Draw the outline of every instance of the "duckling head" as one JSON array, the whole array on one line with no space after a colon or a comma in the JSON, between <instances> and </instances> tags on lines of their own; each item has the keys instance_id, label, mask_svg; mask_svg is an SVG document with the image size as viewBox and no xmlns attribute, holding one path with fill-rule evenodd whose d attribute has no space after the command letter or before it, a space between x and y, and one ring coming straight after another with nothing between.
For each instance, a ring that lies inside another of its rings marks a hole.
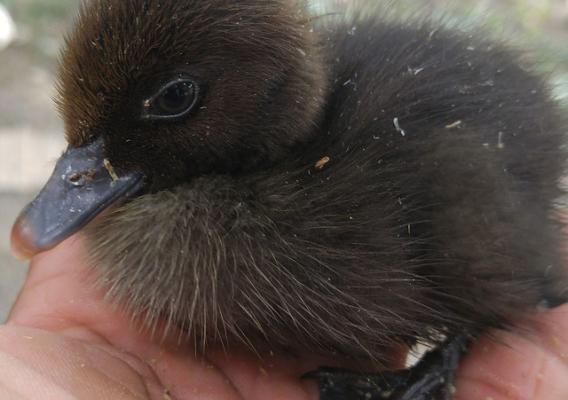
<instances>
[{"instance_id":1,"label":"duckling head","mask_svg":"<svg viewBox=\"0 0 568 400\"><path fill-rule=\"evenodd\" d=\"M68 146L43 190L22 212L11 231L14 252L26 258L51 248L99 217L84 230L92 263L110 298L149 326L164 319L192 337L207 340L210 331L251 344L254 331L267 339L264 329L276 315L272 304L281 304L281 293L274 284L284 278L299 281L281 267L273 270L282 276L268 278L255 255L272 256L259 250L276 242L278 234L250 185L244 184L282 169L298 147L311 140L323 108L327 77L307 16L290 0L227 0L93 0L83 6L61 56L58 105L65 124ZM280 317L276 341L286 343L296 341L290 321ZM263 193L270 193L265 179ZM262 296L254 302L253 291ZM294 311L294 306L279 306Z\"/></svg>"},{"instance_id":2,"label":"duckling head","mask_svg":"<svg viewBox=\"0 0 568 400\"><path fill-rule=\"evenodd\" d=\"M311 34L303 24L306 17L291 9L291 3L283 1L254 1L196 0L174 1L148 0L96 0L82 10L74 31L68 38L61 65L59 105L66 125L67 138L71 146L80 147L99 138L103 139L107 158L119 169L143 171L148 185L155 191L212 172L233 174L280 158L290 146L306 139L320 109L323 97L321 64L311 46Z\"/></svg>"},{"instance_id":3,"label":"duckling head","mask_svg":"<svg viewBox=\"0 0 568 400\"><path fill-rule=\"evenodd\" d=\"M13 230L13 244L18 253L29 256L52 247L82 227L99 213L117 200L143 193L155 193L210 174L235 175L244 174L277 162L295 145L309 139L323 104L325 82L320 56L315 49L307 18L291 2L282 0L266 1L187 0L181 1L144 0L93 0L82 7L74 29L67 38L60 65L58 106L65 123L68 149L60 160L52 177L42 192L23 212Z\"/></svg>"}]
</instances>

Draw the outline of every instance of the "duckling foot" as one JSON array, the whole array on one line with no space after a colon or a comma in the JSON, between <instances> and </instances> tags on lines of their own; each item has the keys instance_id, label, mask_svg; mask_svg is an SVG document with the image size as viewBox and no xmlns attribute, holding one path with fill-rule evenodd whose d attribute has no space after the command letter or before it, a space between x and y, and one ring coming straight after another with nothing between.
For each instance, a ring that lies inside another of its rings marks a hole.
<instances>
[{"instance_id":1,"label":"duckling foot","mask_svg":"<svg viewBox=\"0 0 568 400\"><path fill-rule=\"evenodd\" d=\"M332 368L323 368L306 374L304 378L316 380L319 384L321 400L452 400L454 388L453 384L455 372L462 357L469 347L471 338L465 335L461 335L447 341L439 347L429 352L413 367L409 369L378 374L367 374Z\"/></svg>"}]
</instances>

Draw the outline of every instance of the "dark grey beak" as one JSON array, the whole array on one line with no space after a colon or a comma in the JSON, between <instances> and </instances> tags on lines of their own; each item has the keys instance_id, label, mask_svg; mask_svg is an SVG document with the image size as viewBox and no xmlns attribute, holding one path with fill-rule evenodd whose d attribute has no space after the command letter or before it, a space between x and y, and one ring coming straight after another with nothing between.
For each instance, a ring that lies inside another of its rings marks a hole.
<instances>
[{"instance_id":1,"label":"dark grey beak","mask_svg":"<svg viewBox=\"0 0 568 400\"><path fill-rule=\"evenodd\" d=\"M12 229L11 241L14 254L21 258L27 259L38 253L52 248L79 230L104 210L117 201L134 196L142 190L144 174L136 172L125 173L117 172L105 157L103 140L100 138L86 146L78 148L68 148L56 164L54 172L45 186L34 200L21 212Z\"/></svg>"}]
</instances>

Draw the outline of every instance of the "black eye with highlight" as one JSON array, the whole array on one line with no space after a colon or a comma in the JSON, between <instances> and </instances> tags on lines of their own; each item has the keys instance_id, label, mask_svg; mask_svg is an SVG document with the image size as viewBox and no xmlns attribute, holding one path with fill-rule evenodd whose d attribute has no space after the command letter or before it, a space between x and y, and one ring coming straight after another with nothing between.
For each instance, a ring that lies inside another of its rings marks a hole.
<instances>
[{"instance_id":1,"label":"black eye with highlight","mask_svg":"<svg viewBox=\"0 0 568 400\"><path fill-rule=\"evenodd\" d=\"M145 119L158 120L164 120L177 119L185 116L189 114L195 106L197 102L199 94L199 87L193 80L185 78L180 78L166 84L152 97L144 101L143 106L143 113L142 117Z\"/></svg>"}]
</instances>

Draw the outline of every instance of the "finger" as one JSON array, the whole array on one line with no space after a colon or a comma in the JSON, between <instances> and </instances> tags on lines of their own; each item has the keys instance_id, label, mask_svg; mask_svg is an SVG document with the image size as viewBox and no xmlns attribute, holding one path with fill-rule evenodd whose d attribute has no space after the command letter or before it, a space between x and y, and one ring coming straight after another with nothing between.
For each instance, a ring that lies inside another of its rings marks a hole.
<instances>
[{"instance_id":1,"label":"finger","mask_svg":"<svg viewBox=\"0 0 568 400\"><path fill-rule=\"evenodd\" d=\"M2 399L81 399L85 400L96 399L158 399L166 390L158 381L152 371L137 360L106 345L98 345L39 330L5 326L0 328L0 394Z\"/></svg>"},{"instance_id":2,"label":"finger","mask_svg":"<svg viewBox=\"0 0 568 400\"><path fill-rule=\"evenodd\" d=\"M94 274L86 268L85 255L80 238L74 236L53 250L37 256L32 262L27 280L11 312L7 323L8 327L30 327L62 334L66 337L100 345L111 345L121 350L125 354L132 354L151 368L165 387L172 386L172 396L183 398L199 395L217 399L229 400L235 398L235 389L206 358L197 358L190 347L173 340L168 343L160 337L153 338L104 301L103 294L94 289Z\"/></svg>"},{"instance_id":3,"label":"finger","mask_svg":"<svg viewBox=\"0 0 568 400\"><path fill-rule=\"evenodd\" d=\"M39 255L32 261L26 281L16 301L8 318L8 324L33 327L55 331L63 331L80 327L91 326L94 321L116 320L111 317L109 310L101 300L101 294L96 292L93 288L92 276L87 269L83 268L84 253L77 237L73 237L60 245L57 249ZM93 333L86 329L88 335ZM90 339L94 339L91 334Z\"/></svg>"},{"instance_id":4,"label":"finger","mask_svg":"<svg viewBox=\"0 0 568 400\"><path fill-rule=\"evenodd\" d=\"M498 333L492 338L484 337L473 347L458 374L456 397L461 400L488 399L497 400L526 399L555 400L568 398L568 330L568 305L539 315L534 322L535 334Z\"/></svg>"},{"instance_id":5,"label":"finger","mask_svg":"<svg viewBox=\"0 0 568 400\"><path fill-rule=\"evenodd\" d=\"M317 399L313 389L315 385L303 382L298 378L307 371L305 363L291 362L282 356L271 360L271 366L261 367L262 361L244 352L229 357L226 352L216 351L213 362L207 357L198 357L190 345L179 341L179 335L171 340L160 340L161 336L152 337L147 330L143 330L105 302L103 294L93 288L94 278L93 273L87 269L80 239L72 238L56 248L35 258L32 263L27 281L11 313L8 323L10 327L31 327L61 333L66 337L100 345L111 345L145 363L155 374L164 387L170 388L172 398L206 398L227 400L242 399L240 392L252 394L246 400L277 396L291 400Z\"/></svg>"}]
</instances>

